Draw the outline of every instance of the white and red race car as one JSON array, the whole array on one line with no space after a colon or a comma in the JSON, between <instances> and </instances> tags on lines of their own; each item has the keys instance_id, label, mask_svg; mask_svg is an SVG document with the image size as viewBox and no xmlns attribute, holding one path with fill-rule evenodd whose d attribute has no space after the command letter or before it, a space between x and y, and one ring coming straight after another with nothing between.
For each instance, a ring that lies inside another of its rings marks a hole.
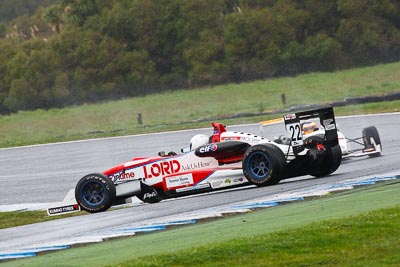
<instances>
[{"instance_id":1,"label":"white and red race car","mask_svg":"<svg viewBox=\"0 0 400 267\"><path fill-rule=\"evenodd\" d=\"M91 212L103 212L113 205L134 196L147 203L154 203L166 198L249 184L260 186L272 185L278 183L283 179L310 174L318 177L327 175L336 171L341 162L342 154L339 144L334 114L331 107L295 113L284 116L285 127L291 139L286 144L268 140L262 136L240 132L227 131L224 125L217 123L212 123L214 131L213 136L197 135L192 138L190 150L178 154L172 153L168 155L161 153L155 157L134 158L129 161L106 170L100 173L88 174L79 180L75 189L75 198L81 209ZM320 124L325 131L315 131L304 136L301 127L301 123L312 118L319 118ZM53 212L62 210L53 208Z\"/></svg>"}]
</instances>

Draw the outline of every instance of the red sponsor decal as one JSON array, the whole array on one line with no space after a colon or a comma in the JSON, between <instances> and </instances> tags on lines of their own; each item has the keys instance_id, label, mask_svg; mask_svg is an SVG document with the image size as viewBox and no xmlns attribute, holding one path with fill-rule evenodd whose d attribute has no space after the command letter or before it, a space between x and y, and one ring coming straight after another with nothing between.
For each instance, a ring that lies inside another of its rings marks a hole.
<instances>
[{"instance_id":1,"label":"red sponsor decal","mask_svg":"<svg viewBox=\"0 0 400 267\"><path fill-rule=\"evenodd\" d=\"M180 163L176 160L172 160L170 161L166 161L154 163L149 166L147 165L143 166L143 169L145 178L149 178L162 176L176 173L180 171L181 167Z\"/></svg>"}]
</instances>

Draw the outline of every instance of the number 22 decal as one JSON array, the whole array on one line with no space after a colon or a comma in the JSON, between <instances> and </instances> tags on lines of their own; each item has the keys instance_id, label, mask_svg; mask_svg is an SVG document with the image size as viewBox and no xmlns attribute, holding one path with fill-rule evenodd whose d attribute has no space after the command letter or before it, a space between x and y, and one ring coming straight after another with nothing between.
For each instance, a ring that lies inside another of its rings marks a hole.
<instances>
[{"instance_id":1,"label":"number 22 decal","mask_svg":"<svg viewBox=\"0 0 400 267\"><path fill-rule=\"evenodd\" d=\"M292 123L294 124L290 124L286 125L286 128L291 137L292 145L293 146L298 146L303 145L303 141L301 129L300 123Z\"/></svg>"}]
</instances>

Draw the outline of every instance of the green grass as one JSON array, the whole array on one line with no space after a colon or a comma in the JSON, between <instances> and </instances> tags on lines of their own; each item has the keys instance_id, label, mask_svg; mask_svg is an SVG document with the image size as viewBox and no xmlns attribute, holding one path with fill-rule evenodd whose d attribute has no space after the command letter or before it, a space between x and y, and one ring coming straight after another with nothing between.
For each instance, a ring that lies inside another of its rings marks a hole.
<instances>
[{"instance_id":1,"label":"green grass","mask_svg":"<svg viewBox=\"0 0 400 267\"><path fill-rule=\"evenodd\" d=\"M283 205L231 217L198 223L194 225L178 227L168 230L126 238L45 254L32 258L6 262L3 266L55 266L54 263L60 263L59 266L231 266L385 266L399 266L400 229L398 226L400 222L400 182L394 182L360 188L327 197Z\"/></svg>"},{"instance_id":2,"label":"green grass","mask_svg":"<svg viewBox=\"0 0 400 267\"><path fill-rule=\"evenodd\" d=\"M299 229L285 230L269 234L262 234L245 238L236 239L221 243L183 251L141 258L125 262L119 265L124 267L133 266L398 266L400 262L400 255L398 251L400 244L400 229L398 225L400 221L400 206L376 211L354 216L315 223Z\"/></svg>"},{"instance_id":3,"label":"green grass","mask_svg":"<svg viewBox=\"0 0 400 267\"><path fill-rule=\"evenodd\" d=\"M199 127L209 127L209 122L195 122L201 119L207 119L246 112L257 113L272 112L282 109L280 94L285 93L287 102L286 107L308 104L324 104L350 97L387 94L400 91L400 62L396 63L354 69L331 73L314 73L302 75L296 77L282 78L237 84L230 84L201 89L172 91L158 94L101 103L61 109L40 110L28 112L20 112L6 116L0 116L0 147L5 147L91 138L143 133ZM334 109L339 114L370 113L400 110L400 101L354 106ZM228 120L220 119L225 124L256 122L281 115L277 115L232 119ZM142 113L143 125L138 125L137 119L138 113Z\"/></svg>"},{"instance_id":4,"label":"green grass","mask_svg":"<svg viewBox=\"0 0 400 267\"><path fill-rule=\"evenodd\" d=\"M48 216L46 211L19 211L15 212L0 212L0 229L3 229L13 227L30 224L58 219L63 218L77 216L87 214L87 212L80 211L82 212L71 213L63 215L57 216Z\"/></svg>"}]
</instances>

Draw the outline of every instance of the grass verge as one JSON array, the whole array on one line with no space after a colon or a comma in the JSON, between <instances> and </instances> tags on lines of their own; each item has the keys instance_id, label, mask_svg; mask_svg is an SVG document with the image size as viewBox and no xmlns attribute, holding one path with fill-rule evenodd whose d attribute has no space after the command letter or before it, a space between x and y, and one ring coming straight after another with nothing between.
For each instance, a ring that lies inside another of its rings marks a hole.
<instances>
[{"instance_id":1,"label":"grass verge","mask_svg":"<svg viewBox=\"0 0 400 267\"><path fill-rule=\"evenodd\" d=\"M46 211L18 211L16 212L0 212L0 229L2 229L35 223L42 222L64 218L75 216L79 216L88 213L83 211L79 212L56 216L49 216Z\"/></svg>"},{"instance_id":2,"label":"grass verge","mask_svg":"<svg viewBox=\"0 0 400 267\"><path fill-rule=\"evenodd\" d=\"M154 233L100 243L42 255L32 258L6 262L3 266L57 266L53 263L60 263L58 266L244 266L399 266L400 257L398 253L400 230L398 226L400 222L400 183L385 183L361 188L324 198L289 204L213 221L205 222Z\"/></svg>"}]
</instances>

